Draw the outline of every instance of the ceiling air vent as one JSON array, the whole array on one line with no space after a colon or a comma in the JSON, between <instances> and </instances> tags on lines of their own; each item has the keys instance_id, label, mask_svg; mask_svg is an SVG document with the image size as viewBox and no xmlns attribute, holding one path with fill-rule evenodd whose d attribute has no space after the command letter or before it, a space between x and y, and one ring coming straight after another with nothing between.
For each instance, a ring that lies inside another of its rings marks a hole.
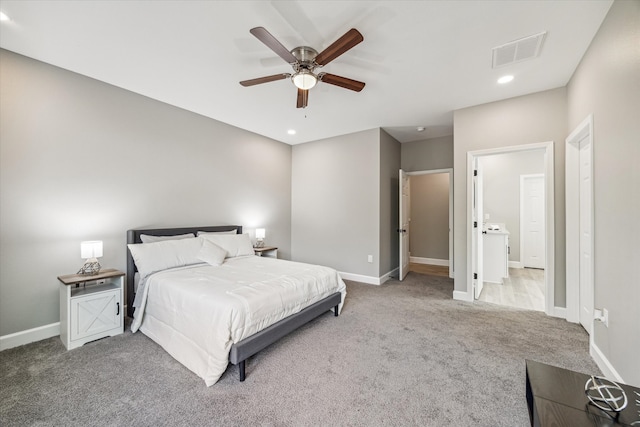
<instances>
[{"instance_id":1,"label":"ceiling air vent","mask_svg":"<svg viewBox=\"0 0 640 427\"><path fill-rule=\"evenodd\" d=\"M539 54L547 31L516 40L492 49L493 55L493 68L495 68L514 63L537 57Z\"/></svg>"}]
</instances>

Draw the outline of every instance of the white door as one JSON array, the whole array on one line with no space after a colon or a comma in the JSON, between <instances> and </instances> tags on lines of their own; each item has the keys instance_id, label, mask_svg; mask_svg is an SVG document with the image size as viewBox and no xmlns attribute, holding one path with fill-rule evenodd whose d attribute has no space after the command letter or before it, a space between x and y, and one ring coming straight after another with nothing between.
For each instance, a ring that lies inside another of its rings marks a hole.
<instances>
[{"instance_id":1,"label":"white door","mask_svg":"<svg viewBox=\"0 0 640 427\"><path fill-rule=\"evenodd\" d=\"M409 261L410 257L409 248L410 205L410 182L409 177L401 168L399 171L399 222L399 262L399 280L403 280L409 272Z\"/></svg>"},{"instance_id":2,"label":"white door","mask_svg":"<svg viewBox=\"0 0 640 427\"><path fill-rule=\"evenodd\" d=\"M483 226L483 190L482 167L481 158L476 158L474 167L473 188L473 224L470 224L473 228L472 238L473 242L475 256L472 261L473 267L473 271L475 274L473 283L474 291L474 298L478 299L483 289L483 267L484 263L483 246L483 236L482 232Z\"/></svg>"},{"instance_id":3,"label":"white door","mask_svg":"<svg viewBox=\"0 0 640 427\"><path fill-rule=\"evenodd\" d=\"M579 237L579 248L580 258L579 277L580 301L579 312L580 322L587 332L591 334L591 328L593 320L594 300L592 228L592 182L591 149L588 138L584 138L579 145Z\"/></svg>"},{"instance_id":4,"label":"white door","mask_svg":"<svg viewBox=\"0 0 640 427\"><path fill-rule=\"evenodd\" d=\"M522 248L521 256L524 267L545 269L545 209L544 202L545 198L544 191L544 175L540 174L535 175L525 175L521 176L521 192L522 200L521 204Z\"/></svg>"}]
</instances>

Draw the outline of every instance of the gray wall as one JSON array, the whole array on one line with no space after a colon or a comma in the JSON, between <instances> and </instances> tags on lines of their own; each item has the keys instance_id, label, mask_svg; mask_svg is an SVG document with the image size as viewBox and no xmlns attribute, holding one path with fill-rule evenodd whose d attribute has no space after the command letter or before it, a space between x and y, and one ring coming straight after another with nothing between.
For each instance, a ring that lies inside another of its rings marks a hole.
<instances>
[{"instance_id":1,"label":"gray wall","mask_svg":"<svg viewBox=\"0 0 640 427\"><path fill-rule=\"evenodd\" d=\"M589 114L593 114L594 127L593 146L594 150L595 254L595 307L609 309L609 328L596 321L594 327L594 342L626 382L640 386L640 280L638 276L640 261L640 83L640 1L615 1L602 25L568 85L568 129L572 132Z\"/></svg>"},{"instance_id":2,"label":"gray wall","mask_svg":"<svg viewBox=\"0 0 640 427\"><path fill-rule=\"evenodd\" d=\"M380 129L380 250L379 276L383 276L399 267L399 236L397 231L399 224L399 173L401 158L401 144L382 129Z\"/></svg>"},{"instance_id":3,"label":"gray wall","mask_svg":"<svg viewBox=\"0 0 640 427\"><path fill-rule=\"evenodd\" d=\"M291 234L292 260L315 263L330 266L339 271L377 278L380 270L380 214L381 206L380 193L380 132L378 128L356 133L293 146L292 153L292 228ZM368 263L367 256L373 254L373 263Z\"/></svg>"},{"instance_id":4,"label":"gray wall","mask_svg":"<svg viewBox=\"0 0 640 427\"><path fill-rule=\"evenodd\" d=\"M467 292L467 191L467 152L471 151L543 142L554 141L555 187L555 306L565 307L565 226L564 197L564 141L567 135L566 87L556 89L454 111L454 252L455 274L454 286L456 291Z\"/></svg>"},{"instance_id":5,"label":"gray wall","mask_svg":"<svg viewBox=\"0 0 640 427\"><path fill-rule=\"evenodd\" d=\"M483 170L483 209L485 214L491 214L488 223L504 223L510 233L509 238L510 254L509 261L521 261L520 256L520 175L544 173L544 150L537 150L484 156L480 159Z\"/></svg>"},{"instance_id":6,"label":"gray wall","mask_svg":"<svg viewBox=\"0 0 640 427\"><path fill-rule=\"evenodd\" d=\"M239 223L249 228L264 227L267 233L267 243L279 246L279 256L290 257L291 179L291 147L239 129L4 50L0 50L0 244L0 336L59 322L58 276L76 272L83 262L79 250L81 240L104 240L104 257L99 260L104 267L125 268L125 232L129 228Z\"/></svg>"},{"instance_id":7,"label":"gray wall","mask_svg":"<svg viewBox=\"0 0 640 427\"><path fill-rule=\"evenodd\" d=\"M453 156L454 152L453 145L454 137L452 135L442 137L404 143L401 144L401 167L405 172L433 170L451 168L454 166Z\"/></svg>"},{"instance_id":8,"label":"gray wall","mask_svg":"<svg viewBox=\"0 0 640 427\"><path fill-rule=\"evenodd\" d=\"M410 253L412 257L428 258L442 260L449 260L449 173L436 173L432 174L414 175L410 176L411 195L410 204Z\"/></svg>"}]
</instances>

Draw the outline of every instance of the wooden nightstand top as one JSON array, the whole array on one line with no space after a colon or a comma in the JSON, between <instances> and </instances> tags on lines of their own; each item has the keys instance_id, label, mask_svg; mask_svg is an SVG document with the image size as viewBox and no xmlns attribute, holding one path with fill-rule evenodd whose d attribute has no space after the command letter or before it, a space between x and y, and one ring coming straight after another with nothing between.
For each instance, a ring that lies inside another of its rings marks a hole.
<instances>
[{"instance_id":1,"label":"wooden nightstand top","mask_svg":"<svg viewBox=\"0 0 640 427\"><path fill-rule=\"evenodd\" d=\"M124 276L125 273L116 269L101 269L99 273L94 275L88 275L74 274L58 276L59 281L66 285L71 285L86 282L116 277Z\"/></svg>"},{"instance_id":2,"label":"wooden nightstand top","mask_svg":"<svg viewBox=\"0 0 640 427\"><path fill-rule=\"evenodd\" d=\"M253 248L256 253L266 252L274 250L276 250L279 248L272 246L265 246L263 247L255 247Z\"/></svg>"}]
</instances>

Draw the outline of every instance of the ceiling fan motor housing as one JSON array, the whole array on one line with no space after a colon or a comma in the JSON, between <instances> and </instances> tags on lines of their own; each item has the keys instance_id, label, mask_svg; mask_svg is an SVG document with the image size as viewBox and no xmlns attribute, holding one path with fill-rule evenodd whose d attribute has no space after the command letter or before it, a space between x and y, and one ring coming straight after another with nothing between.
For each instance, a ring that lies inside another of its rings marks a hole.
<instances>
[{"instance_id":1,"label":"ceiling fan motor housing","mask_svg":"<svg viewBox=\"0 0 640 427\"><path fill-rule=\"evenodd\" d=\"M292 55L299 61L293 66L297 65L299 69L305 69L313 71L317 65L314 60L318 53L315 49L307 46L301 46L295 48L291 50Z\"/></svg>"}]
</instances>

